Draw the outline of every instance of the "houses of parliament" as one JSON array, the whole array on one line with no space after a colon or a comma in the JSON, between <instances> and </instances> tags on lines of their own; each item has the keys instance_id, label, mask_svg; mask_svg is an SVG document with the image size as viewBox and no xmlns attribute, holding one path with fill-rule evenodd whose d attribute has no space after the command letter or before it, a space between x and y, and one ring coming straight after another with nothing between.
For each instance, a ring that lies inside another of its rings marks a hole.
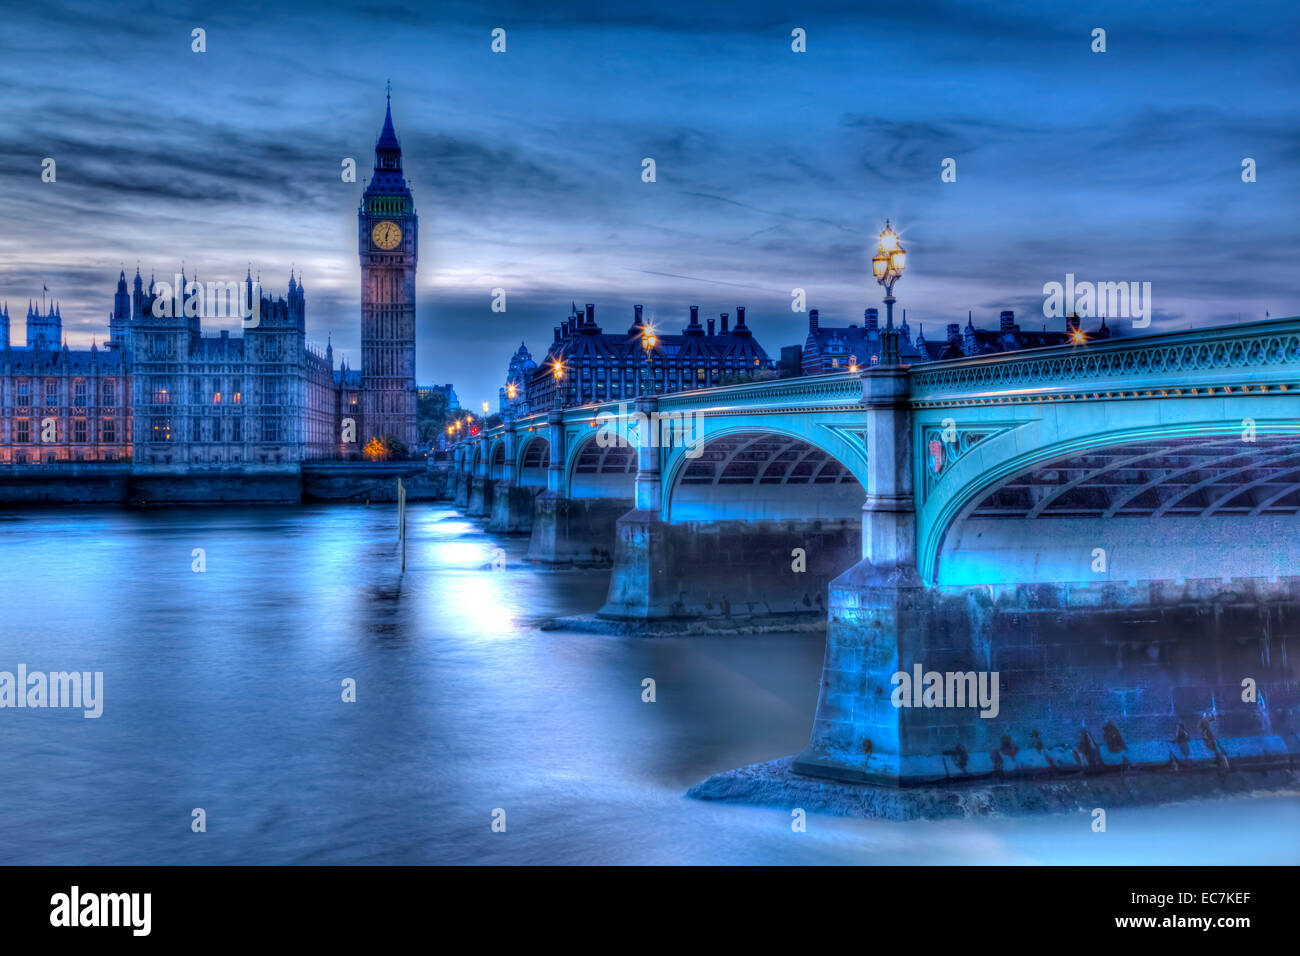
<instances>
[{"instance_id":1,"label":"houses of parliament","mask_svg":"<svg viewBox=\"0 0 1300 956\"><path fill-rule=\"evenodd\" d=\"M25 345L14 346L8 304L0 308L0 465L42 465L63 462L123 462L161 472L218 471L293 471L304 461L358 457L371 438L396 438L413 450L417 443L415 365L415 277L418 253L417 214L403 173L401 148L393 126L390 101L375 151L374 171L358 210L358 249L361 267L361 368L334 367L332 348L315 350L306 342L306 293L302 280L291 273L286 296L272 299L246 274L241 293L257 318L238 333L204 334L202 285L180 276L175 308L158 307L163 284L119 274L106 340L87 349L68 349L58 304L27 304Z\"/></svg>"}]
</instances>

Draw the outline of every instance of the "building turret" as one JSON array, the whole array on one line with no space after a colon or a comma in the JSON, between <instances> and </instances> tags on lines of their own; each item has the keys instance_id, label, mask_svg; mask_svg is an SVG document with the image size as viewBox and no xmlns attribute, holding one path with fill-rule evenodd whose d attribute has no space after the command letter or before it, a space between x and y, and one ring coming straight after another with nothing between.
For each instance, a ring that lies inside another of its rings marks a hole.
<instances>
[{"instance_id":1,"label":"building turret","mask_svg":"<svg viewBox=\"0 0 1300 956\"><path fill-rule=\"evenodd\" d=\"M63 337L60 311L57 304L51 305L48 312L42 316L39 310L29 302L29 310L26 320L26 340L28 347L36 349L58 350Z\"/></svg>"},{"instance_id":2,"label":"building turret","mask_svg":"<svg viewBox=\"0 0 1300 956\"><path fill-rule=\"evenodd\" d=\"M142 318L145 300L145 295L143 287L141 275L137 264L137 269L134 277L132 293L132 319L137 320Z\"/></svg>"},{"instance_id":3,"label":"building turret","mask_svg":"<svg viewBox=\"0 0 1300 956\"><path fill-rule=\"evenodd\" d=\"M124 270L120 273L114 300L113 310L110 316L110 336L107 344L109 348L120 348L125 337L127 326L131 319L132 313L132 302L125 275Z\"/></svg>"}]
</instances>

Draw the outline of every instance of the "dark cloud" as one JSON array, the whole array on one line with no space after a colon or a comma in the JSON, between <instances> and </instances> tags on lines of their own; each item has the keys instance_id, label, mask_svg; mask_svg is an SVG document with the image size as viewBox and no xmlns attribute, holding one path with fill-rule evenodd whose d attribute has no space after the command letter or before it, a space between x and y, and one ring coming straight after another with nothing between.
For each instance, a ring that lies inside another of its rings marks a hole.
<instances>
[{"instance_id":1,"label":"dark cloud","mask_svg":"<svg viewBox=\"0 0 1300 956\"><path fill-rule=\"evenodd\" d=\"M886 216L898 224L913 261L897 292L913 326L995 321L1001 307L1039 321L1043 284L1073 272L1082 279L1152 281L1158 326L1299 313L1294 278L1300 143L1293 48L1300 12L1293 4L1095 4L1085 10L1021 3L920 2L905 4L531 4L162 3L123 7L58 2L9 10L0 72L7 107L0 115L0 298L15 304L51 285L73 336L102 335L119 267L169 274L182 261L214 278L240 274L251 259L273 289L293 263L307 275L310 337L357 356L356 206L382 115L384 80L394 80L394 113L421 217L419 376L487 397L521 338L540 353L571 300L594 301L615 326L637 301L677 324L694 302L713 315L743 302L768 350L801 340L807 317L789 312L790 289L801 287L830 320L855 320L881 296L868 271L874 237ZM508 313L488 312L490 288L509 289ZM1108 29L1108 53L1088 52L1092 27ZM492 55L488 32L506 27L509 53ZM809 53L789 51L792 27L808 30ZM192 27L208 30L208 53L189 52ZM58 160L58 184L40 183L40 160ZM1240 182L1241 157L1258 160L1259 182ZM356 158L361 183L340 181L342 158ZM958 182L939 182L941 160L957 159ZM655 158L658 182L641 182L641 160Z\"/></svg>"}]
</instances>

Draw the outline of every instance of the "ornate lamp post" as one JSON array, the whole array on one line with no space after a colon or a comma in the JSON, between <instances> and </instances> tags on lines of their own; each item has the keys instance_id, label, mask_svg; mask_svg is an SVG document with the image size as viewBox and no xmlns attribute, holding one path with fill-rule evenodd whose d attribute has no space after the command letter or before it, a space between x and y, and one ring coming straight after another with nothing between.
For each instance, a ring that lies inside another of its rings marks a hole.
<instances>
[{"instance_id":1,"label":"ornate lamp post","mask_svg":"<svg viewBox=\"0 0 1300 956\"><path fill-rule=\"evenodd\" d=\"M873 275L885 290L884 304L887 310L886 326L882 336L881 365L900 365L898 335L893 323L893 306L896 300L893 295L893 287L903 273L906 263L906 253L899 243L898 238L887 219L886 227L879 237L877 253L873 257Z\"/></svg>"},{"instance_id":2,"label":"ornate lamp post","mask_svg":"<svg viewBox=\"0 0 1300 956\"><path fill-rule=\"evenodd\" d=\"M565 369L563 361L560 356L556 356L552 361L552 372L556 387L555 398L555 406L557 409L563 407L562 385Z\"/></svg>"},{"instance_id":3,"label":"ornate lamp post","mask_svg":"<svg viewBox=\"0 0 1300 956\"><path fill-rule=\"evenodd\" d=\"M646 325L643 329L641 336L641 345L643 352L643 364L649 374L646 384L646 394L655 394L655 388L653 376L653 367L651 357L651 353L658 341L652 326Z\"/></svg>"}]
</instances>

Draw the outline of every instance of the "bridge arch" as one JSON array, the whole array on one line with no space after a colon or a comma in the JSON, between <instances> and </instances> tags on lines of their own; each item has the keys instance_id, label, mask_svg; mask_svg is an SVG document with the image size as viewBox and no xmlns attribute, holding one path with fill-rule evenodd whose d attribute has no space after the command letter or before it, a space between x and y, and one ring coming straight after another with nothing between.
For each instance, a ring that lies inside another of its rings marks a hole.
<instances>
[{"instance_id":1,"label":"bridge arch","mask_svg":"<svg viewBox=\"0 0 1300 956\"><path fill-rule=\"evenodd\" d=\"M1039 582L1117 582L1295 575L1300 565L1300 421L1272 418L1279 410L1275 401L1256 418L1244 413L1227 420L1193 420L1075 434L1039 422L1032 431L1043 443L1035 446L1019 436L1019 452L999 459L997 446L1012 446L1011 434L994 436L978 462L959 475L961 461L921 529L919 561L924 578L939 585ZM1250 420L1256 430L1247 437L1242 420Z\"/></svg>"},{"instance_id":2,"label":"bridge arch","mask_svg":"<svg viewBox=\"0 0 1300 956\"><path fill-rule=\"evenodd\" d=\"M663 476L665 520L671 522L733 520L860 520L866 491L853 468L806 434L782 427L745 425L711 430L693 447L667 449L669 462Z\"/></svg>"},{"instance_id":3,"label":"bridge arch","mask_svg":"<svg viewBox=\"0 0 1300 956\"><path fill-rule=\"evenodd\" d=\"M550 443L544 435L533 433L525 433L519 437L519 446L516 463L516 480L521 487L536 488L545 488L547 484L547 475L550 463Z\"/></svg>"},{"instance_id":4,"label":"bridge arch","mask_svg":"<svg viewBox=\"0 0 1300 956\"><path fill-rule=\"evenodd\" d=\"M633 498L637 468L637 449L625 441L598 441L598 435L605 434L599 429L592 429L574 436L572 440L565 483L565 496L574 499L598 498L613 499L628 499Z\"/></svg>"},{"instance_id":5,"label":"bridge arch","mask_svg":"<svg viewBox=\"0 0 1300 956\"><path fill-rule=\"evenodd\" d=\"M492 480L496 481L504 478L506 454L506 446L503 437L492 442L488 455L488 477Z\"/></svg>"}]
</instances>

